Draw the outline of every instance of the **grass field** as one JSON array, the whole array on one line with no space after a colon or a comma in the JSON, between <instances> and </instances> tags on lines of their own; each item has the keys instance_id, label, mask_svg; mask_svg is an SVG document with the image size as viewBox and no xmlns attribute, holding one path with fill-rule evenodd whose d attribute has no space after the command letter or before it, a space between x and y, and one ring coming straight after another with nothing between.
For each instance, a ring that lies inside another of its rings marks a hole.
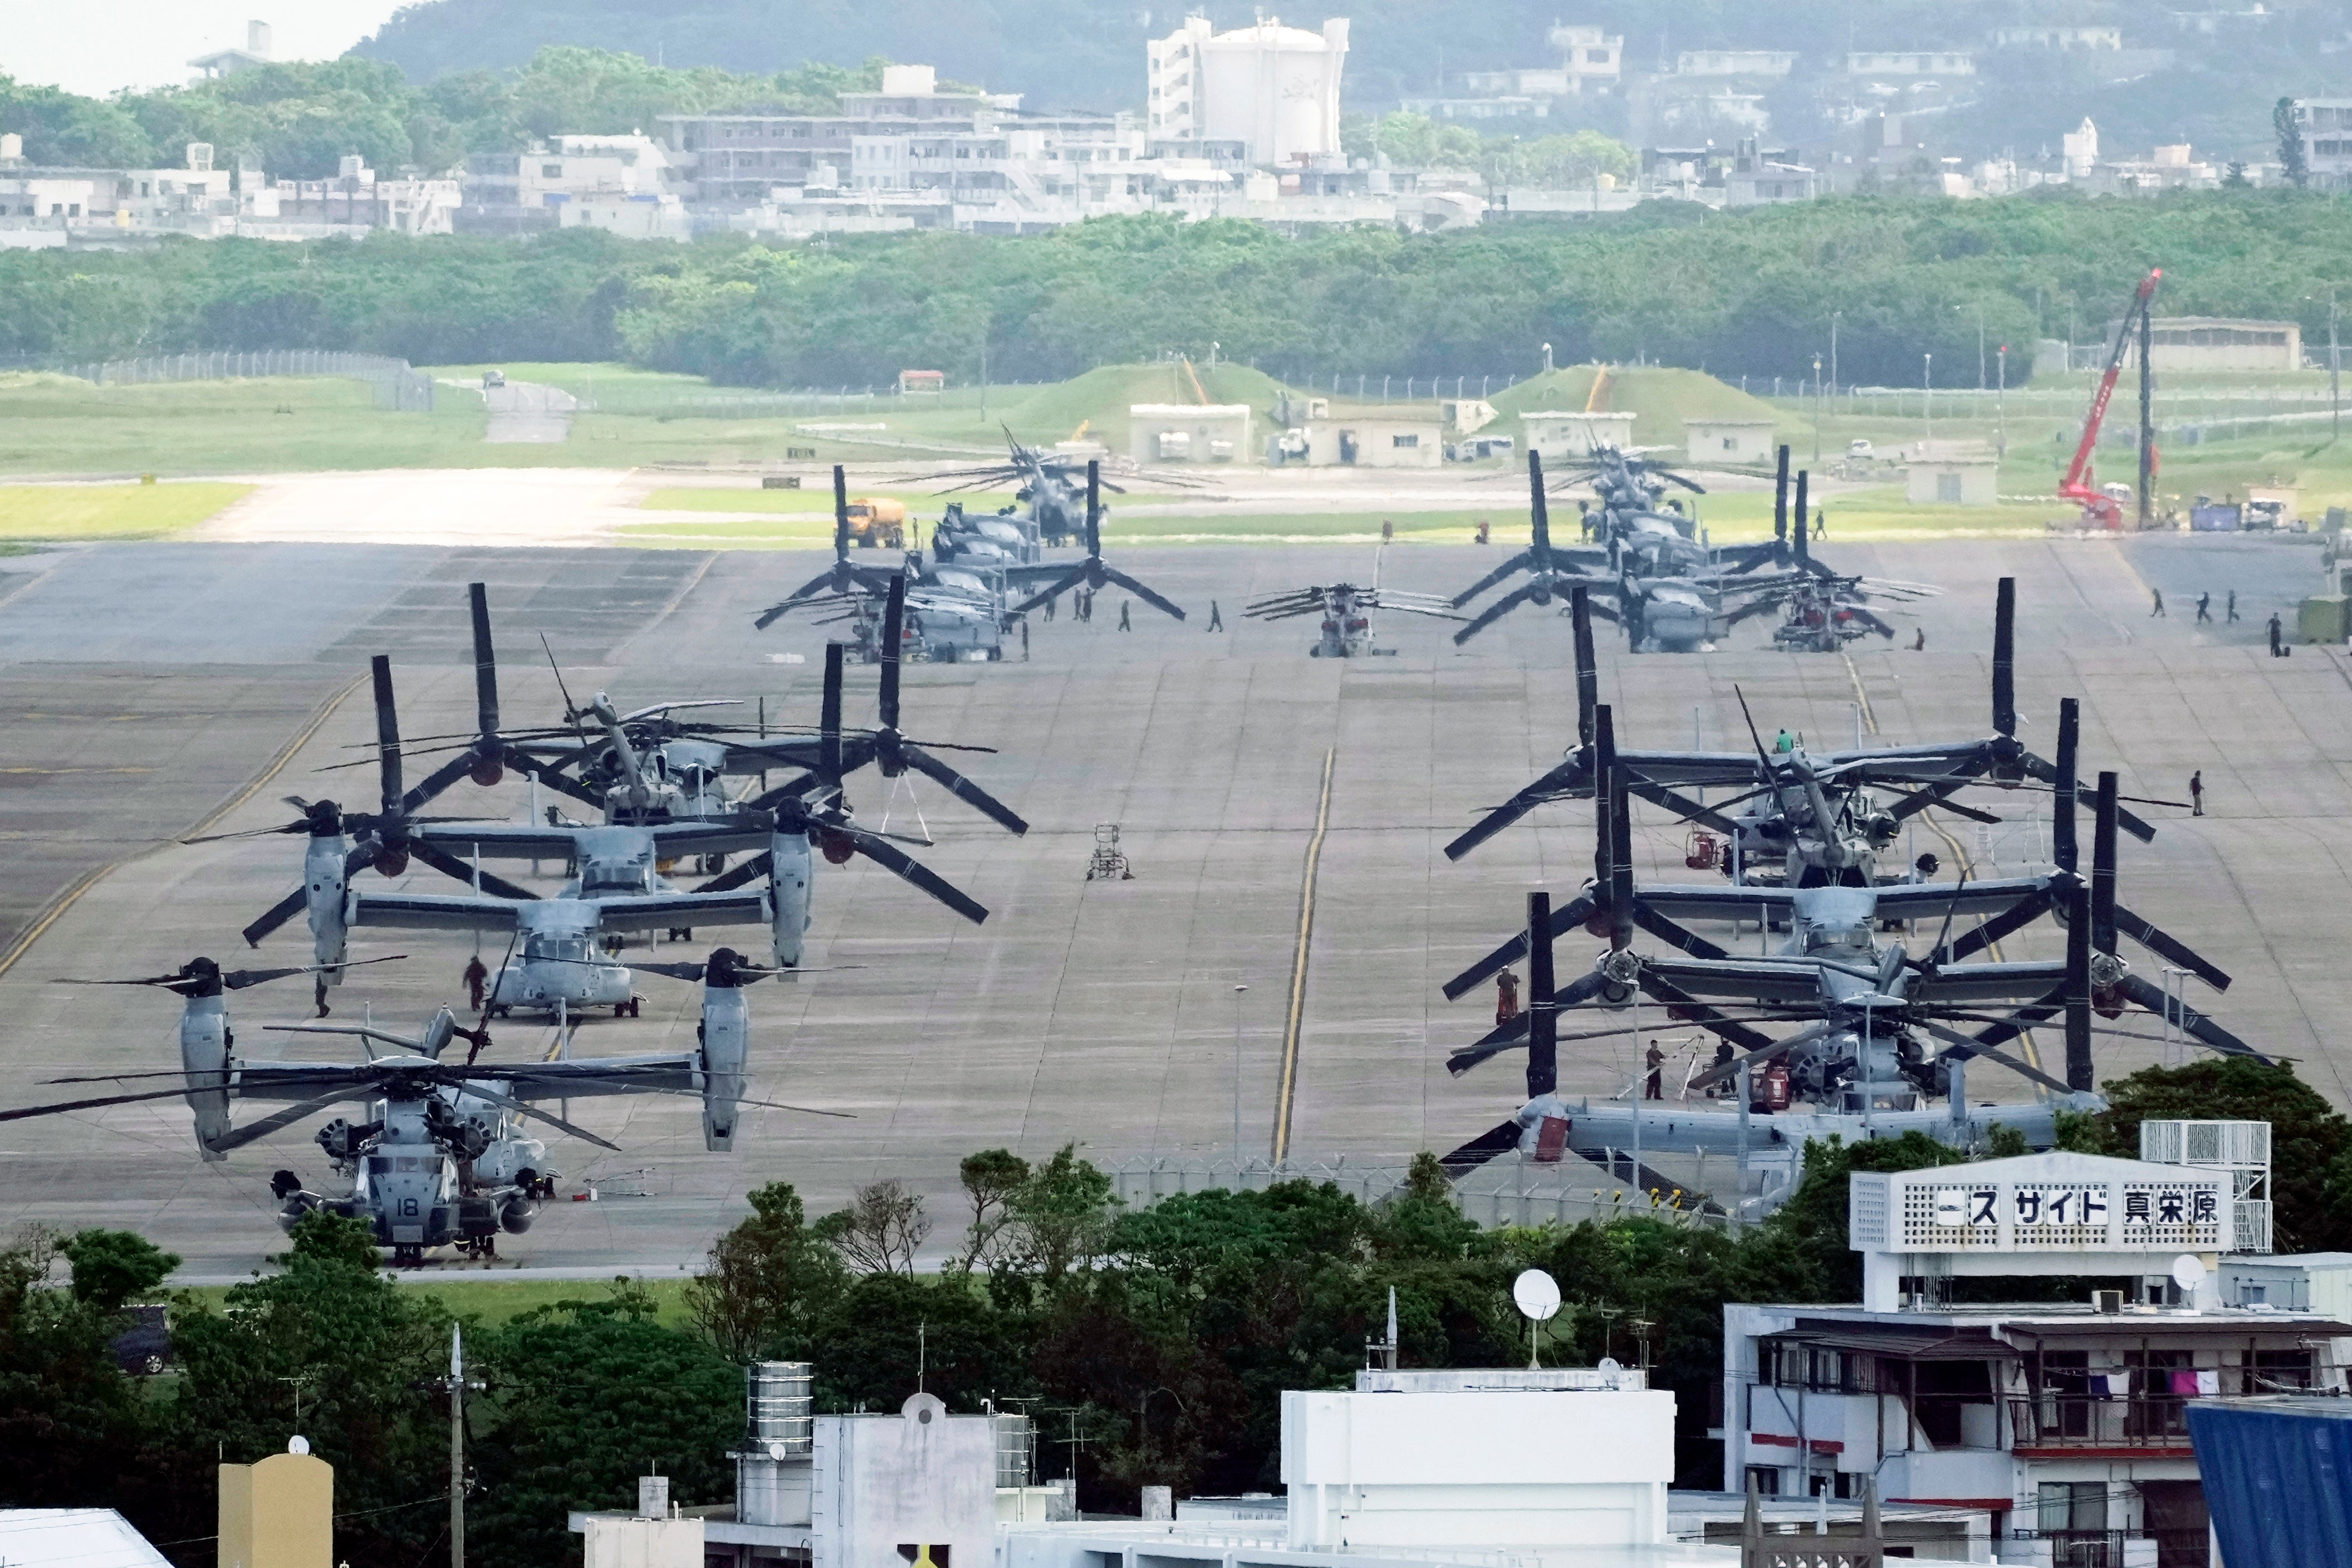
<instances>
[{"instance_id":1,"label":"grass field","mask_svg":"<svg viewBox=\"0 0 2352 1568\"><path fill-rule=\"evenodd\" d=\"M221 482L177 482L160 484L0 486L0 540L52 542L161 536L196 526L251 491L253 486Z\"/></svg>"},{"instance_id":2,"label":"grass field","mask_svg":"<svg viewBox=\"0 0 2352 1568\"><path fill-rule=\"evenodd\" d=\"M593 1280L498 1280L491 1272L478 1274L403 1279L403 1288L436 1298L455 1315L487 1325L503 1324L529 1311L570 1300L608 1301L614 1294L611 1282ZM675 1326L688 1321L683 1295L685 1279L665 1279L631 1282L651 1293L657 1303L657 1321ZM217 1310L226 1301L228 1287L203 1287L184 1292Z\"/></svg>"}]
</instances>

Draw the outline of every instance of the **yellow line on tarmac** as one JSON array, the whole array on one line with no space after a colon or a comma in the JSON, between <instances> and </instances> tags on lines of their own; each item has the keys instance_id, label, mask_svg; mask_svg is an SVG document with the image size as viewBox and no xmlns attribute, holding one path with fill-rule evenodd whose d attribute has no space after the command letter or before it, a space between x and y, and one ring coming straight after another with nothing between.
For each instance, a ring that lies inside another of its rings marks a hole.
<instances>
[{"instance_id":1,"label":"yellow line on tarmac","mask_svg":"<svg viewBox=\"0 0 2352 1568\"><path fill-rule=\"evenodd\" d=\"M1277 1164L1287 1157L1296 1093L1303 1008L1319 858L1327 833L1336 758L1335 747L1327 751L1316 825L1306 858L1297 942L1286 1019L1272 1155Z\"/></svg>"}]
</instances>

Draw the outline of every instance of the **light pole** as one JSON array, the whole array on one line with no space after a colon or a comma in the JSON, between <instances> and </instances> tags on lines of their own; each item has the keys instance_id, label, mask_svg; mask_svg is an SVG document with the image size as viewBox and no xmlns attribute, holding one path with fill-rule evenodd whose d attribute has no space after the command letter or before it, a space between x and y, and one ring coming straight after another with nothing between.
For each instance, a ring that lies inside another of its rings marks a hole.
<instances>
[{"instance_id":1,"label":"light pole","mask_svg":"<svg viewBox=\"0 0 2352 1568\"><path fill-rule=\"evenodd\" d=\"M1986 350L1986 322L1981 304L1974 306L1955 306L1957 311L1973 309L1977 318L1979 363L1979 391L1986 390L1988 386Z\"/></svg>"},{"instance_id":2,"label":"light pole","mask_svg":"<svg viewBox=\"0 0 2352 1568\"><path fill-rule=\"evenodd\" d=\"M1932 353L1923 353L1923 420L1925 427L1923 440L1932 441Z\"/></svg>"},{"instance_id":3,"label":"light pole","mask_svg":"<svg viewBox=\"0 0 2352 1568\"><path fill-rule=\"evenodd\" d=\"M2005 372L2007 347L2003 343L1998 348L1997 416L1997 457L2005 458L2006 446L2005 423Z\"/></svg>"},{"instance_id":4,"label":"light pole","mask_svg":"<svg viewBox=\"0 0 2352 1568\"><path fill-rule=\"evenodd\" d=\"M2340 352L2338 331L2339 312L2336 290L2332 287L2330 298L2329 333L2329 363L2331 413L2331 441L2340 435Z\"/></svg>"},{"instance_id":5,"label":"light pole","mask_svg":"<svg viewBox=\"0 0 2352 1568\"><path fill-rule=\"evenodd\" d=\"M1832 316L1829 359L1829 383L1831 395L1833 395L1840 383L1838 369L1838 335L1842 311L1833 311Z\"/></svg>"},{"instance_id":6,"label":"light pole","mask_svg":"<svg viewBox=\"0 0 2352 1568\"><path fill-rule=\"evenodd\" d=\"M1239 1191L1242 1154L1242 1126L1243 1054L1242 1015L1243 997L1249 988L1245 984L1234 985L1233 991L1235 1006L1234 1090L1234 1148L1236 1163L1236 1190Z\"/></svg>"},{"instance_id":7,"label":"light pole","mask_svg":"<svg viewBox=\"0 0 2352 1568\"><path fill-rule=\"evenodd\" d=\"M1821 355L1817 353L1813 356L1813 368L1815 378L1815 408L1814 412L1815 443L1814 461L1818 464L1822 458L1822 430L1823 389L1822 382L1822 360Z\"/></svg>"}]
</instances>

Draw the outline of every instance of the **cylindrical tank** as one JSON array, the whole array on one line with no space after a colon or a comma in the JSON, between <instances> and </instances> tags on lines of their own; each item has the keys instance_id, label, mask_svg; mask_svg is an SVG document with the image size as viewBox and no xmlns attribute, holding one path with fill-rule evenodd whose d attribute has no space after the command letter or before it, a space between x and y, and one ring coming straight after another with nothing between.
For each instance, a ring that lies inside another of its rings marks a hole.
<instances>
[{"instance_id":1,"label":"cylindrical tank","mask_svg":"<svg viewBox=\"0 0 2352 1568\"><path fill-rule=\"evenodd\" d=\"M812 1398L813 1371L811 1363L797 1362L761 1362L747 1368L747 1440L751 1447L777 1458L808 1455L812 1450L813 1423ZM780 1443L784 1446L779 1454L774 1446Z\"/></svg>"}]
</instances>

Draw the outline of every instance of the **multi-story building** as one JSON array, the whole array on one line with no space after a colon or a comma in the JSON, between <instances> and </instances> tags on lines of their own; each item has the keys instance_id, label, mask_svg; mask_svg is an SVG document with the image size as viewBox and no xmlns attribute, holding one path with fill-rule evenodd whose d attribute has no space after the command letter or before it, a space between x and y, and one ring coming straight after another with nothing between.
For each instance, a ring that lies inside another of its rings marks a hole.
<instances>
[{"instance_id":1,"label":"multi-story building","mask_svg":"<svg viewBox=\"0 0 2352 1568\"><path fill-rule=\"evenodd\" d=\"M2083 50L2119 51L2124 47L2120 27L2107 26L2017 26L1995 28L1990 38L1994 47L2065 52Z\"/></svg>"},{"instance_id":2,"label":"multi-story building","mask_svg":"<svg viewBox=\"0 0 2352 1568\"><path fill-rule=\"evenodd\" d=\"M1897 50L1850 52L1846 57L1844 70L1849 77L1879 79L1929 79L1976 75L1976 56L1969 50Z\"/></svg>"},{"instance_id":3,"label":"multi-story building","mask_svg":"<svg viewBox=\"0 0 2352 1568\"><path fill-rule=\"evenodd\" d=\"M1554 25L1548 38L1560 52L1560 64L1554 66L1465 73L1463 82L1468 92L1484 98L1544 100L1610 91L1619 84L1622 73L1623 36L1610 34L1598 26Z\"/></svg>"},{"instance_id":4,"label":"multi-story building","mask_svg":"<svg viewBox=\"0 0 2352 1568\"><path fill-rule=\"evenodd\" d=\"M565 134L537 143L523 153L477 154L468 159L456 227L463 233L519 233L580 225L584 217L635 207L647 216L634 223L595 225L658 231L662 214L674 215L683 237L682 197L686 187L665 144L641 134L612 135Z\"/></svg>"},{"instance_id":5,"label":"multi-story building","mask_svg":"<svg viewBox=\"0 0 2352 1568\"><path fill-rule=\"evenodd\" d=\"M1148 128L1153 139L1175 141L1238 141L1248 145L1250 162L1258 165L1294 164L1339 156L1339 92L1350 27L1347 18L1328 18L1319 33L1284 26L1266 16L1253 26L1217 35L1204 17L1192 16L1173 35L1147 43Z\"/></svg>"},{"instance_id":6,"label":"multi-story building","mask_svg":"<svg viewBox=\"0 0 2352 1568\"><path fill-rule=\"evenodd\" d=\"M2001 1562L2059 1568L2206 1568L2209 1528L2185 1412L2189 1400L2242 1398L2288 1389L2343 1391L2352 1325L2324 1312L2223 1304L2216 1274L2222 1252L2267 1249L2268 1208L2233 1169L2054 1153L1853 1178L1851 1243L1864 1257L1864 1301L1844 1306L1727 1305L1723 1404L1725 1486L1785 1495L1851 1495L1874 1478L1884 1498L1990 1510ZM1960 1304L1949 1289L1956 1276L2117 1280L2074 1301Z\"/></svg>"},{"instance_id":7,"label":"multi-story building","mask_svg":"<svg viewBox=\"0 0 2352 1568\"><path fill-rule=\"evenodd\" d=\"M2352 98L2314 98L2295 100L2293 105L2294 119L2304 133L2305 156L2313 187L2338 191L2352 188Z\"/></svg>"}]
</instances>

